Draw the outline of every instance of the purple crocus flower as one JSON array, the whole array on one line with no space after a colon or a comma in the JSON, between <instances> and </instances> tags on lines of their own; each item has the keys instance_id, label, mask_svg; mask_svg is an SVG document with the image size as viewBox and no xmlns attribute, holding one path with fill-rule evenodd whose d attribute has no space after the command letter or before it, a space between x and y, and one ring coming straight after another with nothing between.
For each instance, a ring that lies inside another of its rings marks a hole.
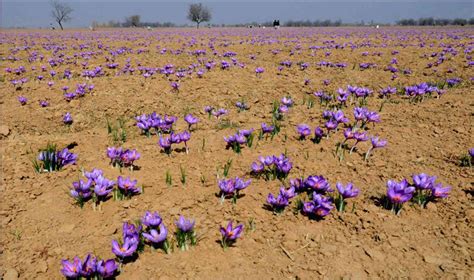
<instances>
[{"instance_id":1,"label":"purple crocus flower","mask_svg":"<svg viewBox=\"0 0 474 280\"><path fill-rule=\"evenodd\" d=\"M151 229L148 234L147 232L142 233L142 236L147 240L150 242L155 244L160 243L166 240L168 232L167 228L165 227L163 223L162 222L159 226L159 230L155 229Z\"/></svg>"},{"instance_id":2,"label":"purple crocus flower","mask_svg":"<svg viewBox=\"0 0 474 280\"><path fill-rule=\"evenodd\" d=\"M130 177L124 178L121 176L120 175L117 179L117 185L118 187L124 194L129 195L137 194L141 193L141 189L135 185L137 185L137 180L131 180Z\"/></svg>"},{"instance_id":3,"label":"purple crocus flower","mask_svg":"<svg viewBox=\"0 0 474 280\"><path fill-rule=\"evenodd\" d=\"M81 276L82 268L82 263L79 257L78 256L74 257L73 263L68 260L63 259L61 263L62 263L62 267L61 272L65 277L70 278L77 278Z\"/></svg>"},{"instance_id":4,"label":"purple crocus flower","mask_svg":"<svg viewBox=\"0 0 474 280\"><path fill-rule=\"evenodd\" d=\"M60 166L64 166L72 164L75 164L78 156L76 154L70 153L68 149L66 148L62 149L64 150L58 151L56 156L59 164Z\"/></svg>"},{"instance_id":5,"label":"purple crocus flower","mask_svg":"<svg viewBox=\"0 0 474 280\"><path fill-rule=\"evenodd\" d=\"M306 180L304 180L304 183L307 188L320 193L332 192L332 190L328 181L322 176L318 176L310 175L312 176L308 176Z\"/></svg>"},{"instance_id":6,"label":"purple crocus flower","mask_svg":"<svg viewBox=\"0 0 474 280\"><path fill-rule=\"evenodd\" d=\"M91 172L84 172L84 176L90 180L94 181L94 182L100 177L103 175L103 171L99 169L94 168Z\"/></svg>"},{"instance_id":7,"label":"purple crocus flower","mask_svg":"<svg viewBox=\"0 0 474 280\"><path fill-rule=\"evenodd\" d=\"M110 259L106 260L99 260L97 263L96 270L100 277L101 276L103 278L110 278L114 276L118 268L118 266L114 259Z\"/></svg>"},{"instance_id":8,"label":"purple crocus flower","mask_svg":"<svg viewBox=\"0 0 474 280\"><path fill-rule=\"evenodd\" d=\"M396 205L400 205L406 202L411 199L415 190L415 188L409 186L408 182L404 178L400 183L390 180L387 183L387 196L391 203L395 204Z\"/></svg>"},{"instance_id":9,"label":"purple crocus flower","mask_svg":"<svg viewBox=\"0 0 474 280\"><path fill-rule=\"evenodd\" d=\"M255 73L258 75L261 74L265 71L263 67L258 67L255 69Z\"/></svg>"},{"instance_id":10,"label":"purple crocus flower","mask_svg":"<svg viewBox=\"0 0 474 280\"><path fill-rule=\"evenodd\" d=\"M431 189L432 193L432 197L437 198L446 198L451 190L451 187L449 186L443 187L441 183L435 185L433 185Z\"/></svg>"},{"instance_id":11,"label":"purple crocus flower","mask_svg":"<svg viewBox=\"0 0 474 280\"><path fill-rule=\"evenodd\" d=\"M432 189L434 186L436 180L436 176L430 176L424 173L419 173L421 174L416 174L412 176L413 182L414 182L413 186L418 189L423 190Z\"/></svg>"},{"instance_id":12,"label":"purple crocus flower","mask_svg":"<svg viewBox=\"0 0 474 280\"><path fill-rule=\"evenodd\" d=\"M370 122L377 123L381 121L380 118L380 116L375 112L370 111L366 113L366 118L367 122Z\"/></svg>"},{"instance_id":13,"label":"purple crocus flower","mask_svg":"<svg viewBox=\"0 0 474 280\"><path fill-rule=\"evenodd\" d=\"M152 213L148 211L146 211L144 216L143 216L141 220L143 225L147 226L148 227L154 228L158 227L162 222L162 219L160 215L156 211Z\"/></svg>"},{"instance_id":14,"label":"purple crocus flower","mask_svg":"<svg viewBox=\"0 0 474 280\"><path fill-rule=\"evenodd\" d=\"M348 183L345 187L342 183L337 182L339 183L336 183L336 187L339 193L342 197L343 199L356 197L359 193L360 192L359 189L355 188L352 183Z\"/></svg>"},{"instance_id":15,"label":"purple crocus flower","mask_svg":"<svg viewBox=\"0 0 474 280\"><path fill-rule=\"evenodd\" d=\"M266 123L261 123L261 127L262 131L263 134L272 133L274 131L275 127L271 125L267 125Z\"/></svg>"},{"instance_id":16,"label":"purple crocus flower","mask_svg":"<svg viewBox=\"0 0 474 280\"><path fill-rule=\"evenodd\" d=\"M18 98L17 98L21 105L26 105L28 100L26 97L22 96L18 96Z\"/></svg>"},{"instance_id":17,"label":"purple crocus flower","mask_svg":"<svg viewBox=\"0 0 474 280\"><path fill-rule=\"evenodd\" d=\"M331 119L332 120L327 121L325 124L325 126L328 131L328 135L331 130L335 130L337 127L338 126L338 122L335 121Z\"/></svg>"},{"instance_id":18,"label":"purple crocus flower","mask_svg":"<svg viewBox=\"0 0 474 280\"><path fill-rule=\"evenodd\" d=\"M368 111L366 108L355 107L353 113L354 113L354 117L356 120L357 121L362 121L366 120L366 115Z\"/></svg>"},{"instance_id":19,"label":"purple crocus flower","mask_svg":"<svg viewBox=\"0 0 474 280\"><path fill-rule=\"evenodd\" d=\"M40 106L43 107L48 107L49 106L49 102L45 100L40 100L42 101L39 101Z\"/></svg>"},{"instance_id":20,"label":"purple crocus flower","mask_svg":"<svg viewBox=\"0 0 474 280\"><path fill-rule=\"evenodd\" d=\"M297 130L299 134L301 140L304 139L312 133L311 128L306 124L300 124L298 125L297 126Z\"/></svg>"},{"instance_id":21,"label":"purple crocus flower","mask_svg":"<svg viewBox=\"0 0 474 280\"><path fill-rule=\"evenodd\" d=\"M188 124L188 129L191 129L191 127L194 123L195 124L199 122L199 120L196 116L195 118L192 114L187 114L184 118L184 119Z\"/></svg>"},{"instance_id":22,"label":"purple crocus flower","mask_svg":"<svg viewBox=\"0 0 474 280\"><path fill-rule=\"evenodd\" d=\"M288 107L291 107L293 104L294 103L292 99L290 98L292 97L286 97L286 96L282 98L281 101L282 104Z\"/></svg>"},{"instance_id":23,"label":"purple crocus flower","mask_svg":"<svg viewBox=\"0 0 474 280\"><path fill-rule=\"evenodd\" d=\"M83 263L81 272L81 276L86 277L90 277L94 275L96 271L97 260L98 259L93 256L94 255L88 254L85 258Z\"/></svg>"},{"instance_id":24,"label":"purple crocus flower","mask_svg":"<svg viewBox=\"0 0 474 280\"><path fill-rule=\"evenodd\" d=\"M251 169L252 173L258 174L262 172L263 172L265 167L263 163L253 162L251 165Z\"/></svg>"},{"instance_id":25,"label":"purple crocus flower","mask_svg":"<svg viewBox=\"0 0 474 280\"><path fill-rule=\"evenodd\" d=\"M95 182L94 191L98 198L103 199L109 194L111 193L115 184L115 182L111 180L109 180L102 176L101 176L97 178Z\"/></svg>"},{"instance_id":26,"label":"purple crocus flower","mask_svg":"<svg viewBox=\"0 0 474 280\"><path fill-rule=\"evenodd\" d=\"M72 188L70 192L72 197L76 199L85 199L83 200L90 198L92 195L91 187L93 182L92 180L83 181L85 180L80 180L72 183L73 188Z\"/></svg>"},{"instance_id":27,"label":"purple crocus flower","mask_svg":"<svg viewBox=\"0 0 474 280\"><path fill-rule=\"evenodd\" d=\"M118 241L114 240L112 242L112 252L119 258L124 258L132 256L136 251L138 247L138 240L131 238L126 238L122 246L119 245Z\"/></svg>"},{"instance_id":28,"label":"purple crocus flower","mask_svg":"<svg viewBox=\"0 0 474 280\"><path fill-rule=\"evenodd\" d=\"M73 120L71 114L69 112L65 112L67 113L63 116L63 123L67 125L69 125L73 123Z\"/></svg>"},{"instance_id":29,"label":"purple crocus flower","mask_svg":"<svg viewBox=\"0 0 474 280\"><path fill-rule=\"evenodd\" d=\"M381 148L386 146L387 144L387 140L379 139L379 137L371 137L371 143L373 148Z\"/></svg>"},{"instance_id":30,"label":"purple crocus flower","mask_svg":"<svg viewBox=\"0 0 474 280\"><path fill-rule=\"evenodd\" d=\"M325 197L316 193L313 193L313 200L308 202L305 202L303 205L302 211L306 214L310 215L314 215L319 218L321 218L328 215L332 209L333 208L332 203L332 199L329 197Z\"/></svg>"},{"instance_id":31,"label":"purple crocus flower","mask_svg":"<svg viewBox=\"0 0 474 280\"><path fill-rule=\"evenodd\" d=\"M227 228L221 227L220 228L220 233L222 234L223 242L233 242L238 238L240 237L243 231L244 225L242 224L237 225L234 229L232 221L229 221L229 222L226 227Z\"/></svg>"},{"instance_id":32,"label":"purple crocus flower","mask_svg":"<svg viewBox=\"0 0 474 280\"><path fill-rule=\"evenodd\" d=\"M185 219L181 214L179 218L175 223L175 224L180 231L183 232L189 232L193 231L195 223L195 221L193 220L189 220Z\"/></svg>"}]
</instances>

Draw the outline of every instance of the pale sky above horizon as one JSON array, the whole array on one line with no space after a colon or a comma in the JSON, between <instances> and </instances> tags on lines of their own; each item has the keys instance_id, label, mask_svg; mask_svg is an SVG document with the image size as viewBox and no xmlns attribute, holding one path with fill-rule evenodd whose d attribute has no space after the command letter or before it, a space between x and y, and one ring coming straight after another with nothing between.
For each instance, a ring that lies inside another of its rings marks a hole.
<instances>
[{"instance_id":1,"label":"pale sky above horizon","mask_svg":"<svg viewBox=\"0 0 474 280\"><path fill-rule=\"evenodd\" d=\"M403 18L433 17L438 18L474 18L474 1L441 0L400 0L396 1L384 0L363 1L357 0L338 0L328 1L311 0L303 1L264 0L250 1L221 0L219 1L199 1L211 8L213 17L211 23L218 24L261 22L278 19L282 22L289 20L341 20L347 23L364 22L391 23ZM97 0L61 0L73 7L72 20L64 25L67 27L85 27L90 25L92 21L105 22L110 20L121 21L126 17L137 13L144 22L172 22L178 24L190 23L186 20L187 6L196 1L183 1L179 0L171 1L149 0L127 1ZM14 27L49 27L50 23L54 23L50 15L50 2L46 0L0 0L1 26L5 28Z\"/></svg>"}]
</instances>

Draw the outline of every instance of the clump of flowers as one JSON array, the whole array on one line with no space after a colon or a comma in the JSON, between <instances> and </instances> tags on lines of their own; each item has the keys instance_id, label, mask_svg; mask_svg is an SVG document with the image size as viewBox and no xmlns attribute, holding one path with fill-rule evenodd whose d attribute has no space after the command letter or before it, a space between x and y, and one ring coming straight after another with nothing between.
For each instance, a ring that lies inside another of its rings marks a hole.
<instances>
[{"instance_id":1,"label":"clump of flowers","mask_svg":"<svg viewBox=\"0 0 474 280\"><path fill-rule=\"evenodd\" d=\"M291 170L293 165L289 158L287 158L283 153L279 156L265 156L267 157L260 156L258 161L252 163L251 168L251 172L254 176L259 177L263 176L265 180L284 179L286 178Z\"/></svg>"},{"instance_id":2,"label":"clump of flowers","mask_svg":"<svg viewBox=\"0 0 474 280\"><path fill-rule=\"evenodd\" d=\"M222 201L226 198L232 198L232 203L236 203L237 199L240 197L239 192L249 186L251 182L251 180L249 180L245 181L245 180L238 177L233 178L235 179L223 179L218 182L218 184L220 191L221 201Z\"/></svg>"},{"instance_id":3,"label":"clump of flowers","mask_svg":"<svg viewBox=\"0 0 474 280\"><path fill-rule=\"evenodd\" d=\"M272 140L274 136L279 133L280 128L277 122L275 125L268 125L265 123L261 123L261 128L259 136L260 141L265 136L266 138L269 134L271 138Z\"/></svg>"},{"instance_id":4,"label":"clump of flowers","mask_svg":"<svg viewBox=\"0 0 474 280\"><path fill-rule=\"evenodd\" d=\"M184 119L188 125L188 130L191 131L192 131L192 125L196 124L200 121L199 120L196 116L195 118L192 114L187 114L184 118Z\"/></svg>"},{"instance_id":5,"label":"clump of flowers","mask_svg":"<svg viewBox=\"0 0 474 280\"><path fill-rule=\"evenodd\" d=\"M160 136L158 143L161 148L163 149L166 154L170 155L172 150L172 145L174 144L178 144L182 142L184 143L186 153L190 152L189 151L187 144L187 143L190 139L191 135L188 131L184 131L180 133L177 133L173 132L167 137Z\"/></svg>"},{"instance_id":6,"label":"clump of flowers","mask_svg":"<svg viewBox=\"0 0 474 280\"><path fill-rule=\"evenodd\" d=\"M56 145L52 144L48 144L46 148L41 150L37 158L33 161L33 165L36 172L40 173L47 172L51 172L60 170L67 165L76 164L77 159L77 155L72 153L66 148L59 151L57 150Z\"/></svg>"},{"instance_id":7,"label":"clump of flowers","mask_svg":"<svg viewBox=\"0 0 474 280\"><path fill-rule=\"evenodd\" d=\"M195 224L195 220L188 220L186 219L182 216L180 216L178 220L175 223L175 224L177 228L175 234L177 242L178 247L183 251L188 249L189 245L194 246L197 244L197 237L194 228Z\"/></svg>"},{"instance_id":8,"label":"clump of flowers","mask_svg":"<svg viewBox=\"0 0 474 280\"><path fill-rule=\"evenodd\" d=\"M238 109L240 113L241 112L244 111L249 110L250 106L244 102L243 101L239 101L238 102L237 101L235 105Z\"/></svg>"},{"instance_id":9,"label":"clump of flowers","mask_svg":"<svg viewBox=\"0 0 474 280\"><path fill-rule=\"evenodd\" d=\"M310 217L317 218L315 219L320 219L328 215L333 208L333 202L331 197L327 197L317 193L318 192L313 192L311 200L303 203L302 210L302 212Z\"/></svg>"},{"instance_id":10,"label":"clump of flowers","mask_svg":"<svg viewBox=\"0 0 474 280\"><path fill-rule=\"evenodd\" d=\"M279 193L276 197L271 193L270 192L267 198L267 202L273 210L273 211L277 213L280 213L289 205L290 201L288 201L296 195L294 186L289 187L291 188L286 189L285 187L281 187Z\"/></svg>"},{"instance_id":11,"label":"clump of flowers","mask_svg":"<svg viewBox=\"0 0 474 280\"><path fill-rule=\"evenodd\" d=\"M415 192L415 187L409 186L408 180L404 179L398 183L394 181L390 180L387 183L387 196L388 200L385 202L387 203L386 208L391 210L397 214L399 214L403 206L403 204L410 200L413 196L414 190Z\"/></svg>"},{"instance_id":12,"label":"clump of flowers","mask_svg":"<svg viewBox=\"0 0 474 280\"><path fill-rule=\"evenodd\" d=\"M142 247L142 241L139 234L142 228L141 226L136 226L136 225L125 222L122 229L122 242L115 240L112 241L112 251L117 257L121 263L129 259L134 256L139 248L139 246Z\"/></svg>"},{"instance_id":13,"label":"clump of flowers","mask_svg":"<svg viewBox=\"0 0 474 280\"><path fill-rule=\"evenodd\" d=\"M129 149L125 149L125 150L121 147L108 147L107 150L107 156L110 160L110 164L115 167L129 167L132 171L134 167L134 162L139 159L140 159L141 156L136 149L131 150Z\"/></svg>"},{"instance_id":14,"label":"clump of flowers","mask_svg":"<svg viewBox=\"0 0 474 280\"><path fill-rule=\"evenodd\" d=\"M435 93L439 95L438 96L442 94L442 92L438 87L430 85L427 83L422 83L411 86L409 86L405 87L405 94L410 97L413 102L420 102L424 100L425 96L430 96Z\"/></svg>"},{"instance_id":15,"label":"clump of flowers","mask_svg":"<svg viewBox=\"0 0 474 280\"><path fill-rule=\"evenodd\" d=\"M149 242L153 248L160 248L164 250L168 254L170 249L170 245L168 239L167 240L168 231L162 220L161 216L156 212L152 212L146 211L145 215L141 218L141 222L146 228L146 230L143 230L142 235L146 242Z\"/></svg>"},{"instance_id":16,"label":"clump of flowers","mask_svg":"<svg viewBox=\"0 0 474 280\"><path fill-rule=\"evenodd\" d=\"M227 143L226 148L227 149L232 148L233 152L240 153L241 151L241 145L245 144L249 147L251 147L253 142L253 129L248 129L250 130L240 130L234 135L232 135L228 137L224 137L224 141Z\"/></svg>"},{"instance_id":17,"label":"clump of flowers","mask_svg":"<svg viewBox=\"0 0 474 280\"><path fill-rule=\"evenodd\" d=\"M233 225L232 221L229 221L226 227L220 227L220 232L222 236L221 242L221 246L225 249L233 245L236 241L241 235L243 231L244 225L240 224L235 227L233 227Z\"/></svg>"},{"instance_id":18,"label":"clump of flowers","mask_svg":"<svg viewBox=\"0 0 474 280\"><path fill-rule=\"evenodd\" d=\"M80 279L83 277L89 279L109 279L114 277L119 273L119 268L117 264L114 259L100 260L91 254L88 254L83 261L77 256L74 257L73 261L63 259L61 263L62 265L61 272L66 278L71 279Z\"/></svg>"},{"instance_id":19,"label":"clump of flowers","mask_svg":"<svg viewBox=\"0 0 474 280\"><path fill-rule=\"evenodd\" d=\"M367 108L363 107L356 107L353 112L355 120L353 127L354 128L360 127L361 128L365 128L365 126L369 123L377 123L381 121L380 117L378 113L374 111L369 111ZM359 123L360 121L360 125L359 127Z\"/></svg>"},{"instance_id":20,"label":"clump of flowers","mask_svg":"<svg viewBox=\"0 0 474 280\"><path fill-rule=\"evenodd\" d=\"M337 182L339 183L336 183L336 188L338 191L338 195L335 201L336 206L338 211L343 212L347 203L345 200L349 198L353 198L359 195L360 190L354 187L352 183L348 183L345 187L342 183Z\"/></svg>"},{"instance_id":21,"label":"clump of flowers","mask_svg":"<svg viewBox=\"0 0 474 280\"><path fill-rule=\"evenodd\" d=\"M141 129L142 133L149 137L153 131L157 134L166 133L170 133L173 129L173 124L177 121L177 117L165 115L163 116L159 115L154 112L149 115L145 114L135 117L137 128Z\"/></svg>"}]
</instances>

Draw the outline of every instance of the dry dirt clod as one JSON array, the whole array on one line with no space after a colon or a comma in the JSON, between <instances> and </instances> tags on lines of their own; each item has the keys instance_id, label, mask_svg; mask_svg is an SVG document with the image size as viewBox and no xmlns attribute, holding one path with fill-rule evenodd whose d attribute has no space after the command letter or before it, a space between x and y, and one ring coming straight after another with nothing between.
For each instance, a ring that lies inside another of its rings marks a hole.
<instances>
[{"instance_id":1,"label":"dry dirt clod","mask_svg":"<svg viewBox=\"0 0 474 280\"><path fill-rule=\"evenodd\" d=\"M3 276L3 280L14 280L18 279L19 275L19 273L13 268L8 268Z\"/></svg>"}]
</instances>

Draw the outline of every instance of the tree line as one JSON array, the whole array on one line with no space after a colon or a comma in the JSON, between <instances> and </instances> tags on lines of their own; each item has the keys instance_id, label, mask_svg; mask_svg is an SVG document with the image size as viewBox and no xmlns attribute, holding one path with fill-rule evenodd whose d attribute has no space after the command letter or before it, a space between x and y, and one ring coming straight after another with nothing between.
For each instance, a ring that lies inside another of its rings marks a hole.
<instances>
[{"instance_id":1,"label":"tree line","mask_svg":"<svg viewBox=\"0 0 474 280\"><path fill-rule=\"evenodd\" d=\"M406 26L439 26L456 25L460 26L469 25L474 25L474 18L466 19L459 18L453 19L444 19L440 18L426 17L428 18L410 19L402 19L398 21L397 20L397 25Z\"/></svg>"}]
</instances>

